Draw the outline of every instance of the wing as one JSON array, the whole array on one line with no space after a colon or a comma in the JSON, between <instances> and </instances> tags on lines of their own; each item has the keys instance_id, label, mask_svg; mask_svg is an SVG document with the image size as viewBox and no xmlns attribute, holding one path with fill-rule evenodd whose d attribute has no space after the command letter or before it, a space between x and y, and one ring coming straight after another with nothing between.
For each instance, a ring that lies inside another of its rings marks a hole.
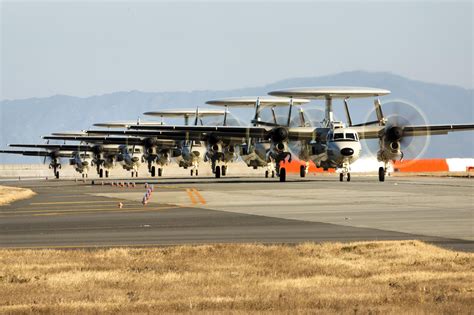
<instances>
[{"instance_id":1,"label":"wing","mask_svg":"<svg viewBox=\"0 0 474 315\"><path fill-rule=\"evenodd\" d=\"M43 136L43 139L52 140L80 141L90 143L114 144L133 145L146 145L147 142L146 137L111 137L108 135L128 135L123 133L123 131L104 131L102 130L97 132L92 132L95 134L100 134L102 131L106 136L47 136ZM176 141L169 139L159 139L152 142L155 144L164 147L172 147L176 145Z\"/></svg>"},{"instance_id":2,"label":"wing","mask_svg":"<svg viewBox=\"0 0 474 315\"><path fill-rule=\"evenodd\" d=\"M430 125L408 126L402 126L403 136L420 136L439 135L448 134L449 132L474 130L474 124L452 124L448 125ZM364 126L351 126L350 128L356 131L359 135L359 139L373 139L380 138L384 133L387 127L388 126L372 125L368 125Z\"/></svg>"},{"instance_id":3,"label":"wing","mask_svg":"<svg viewBox=\"0 0 474 315\"><path fill-rule=\"evenodd\" d=\"M240 141L244 138L251 135L247 133L245 128L239 132L227 130L214 130L215 127L201 126L189 126L191 128L182 130L178 129L169 129L163 130L159 129L147 128L147 130L139 129L141 130L123 130L119 131L103 130L93 130L87 131L91 134L121 135L125 135L149 138L155 138L165 140L177 140L175 141L183 140L204 141L211 136L217 136L232 141ZM208 127L206 128L202 128L192 129L194 127ZM166 126L170 128L174 126ZM262 136L262 133L257 135Z\"/></svg>"},{"instance_id":4,"label":"wing","mask_svg":"<svg viewBox=\"0 0 474 315\"><path fill-rule=\"evenodd\" d=\"M55 144L11 144L8 146L13 147L35 148L40 148L54 150L75 151L90 151L94 148L93 147L89 145L75 145Z\"/></svg>"},{"instance_id":5,"label":"wing","mask_svg":"<svg viewBox=\"0 0 474 315\"><path fill-rule=\"evenodd\" d=\"M52 156L54 152L45 151L31 151L11 150L0 150L0 153L17 154L28 156L34 156L45 157ZM59 151L54 153L55 156L60 157L72 157L75 155L71 152L67 152Z\"/></svg>"}]
</instances>

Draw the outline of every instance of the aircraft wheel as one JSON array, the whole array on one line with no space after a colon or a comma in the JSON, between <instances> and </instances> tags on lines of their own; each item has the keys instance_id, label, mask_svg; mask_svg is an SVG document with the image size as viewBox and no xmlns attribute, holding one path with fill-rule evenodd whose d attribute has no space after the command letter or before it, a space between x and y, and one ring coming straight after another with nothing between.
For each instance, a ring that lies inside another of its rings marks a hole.
<instances>
[{"instance_id":1,"label":"aircraft wheel","mask_svg":"<svg viewBox=\"0 0 474 315\"><path fill-rule=\"evenodd\" d=\"M271 176L273 179L275 176L275 171L272 171Z\"/></svg>"},{"instance_id":2,"label":"aircraft wheel","mask_svg":"<svg viewBox=\"0 0 474 315\"><path fill-rule=\"evenodd\" d=\"M340 172L339 177L340 182L343 182L344 178L344 174L342 172L341 174Z\"/></svg>"},{"instance_id":3,"label":"aircraft wheel","mask_svg":"<svg viewBox=\"0 0 474 315\"><path fill-rule=\"evenodd\" d=\"M226 176L226 172L227 166L222 166L221 169L222 169L221 172L222 176Z\"/></svg>"},{"instance_id":4,"label":"aircraft wheel","mask_svg":"<svg viewBox=\"0 0 474 315\"><path fill-rule=\"evenodd\" d=\"M382 182L384 182L385 178L385 169L382 167L379 168L379 174L378 172L379 177L379 181Z\"/></svg>"},{"instance_id":5,"label":"aircraft wheel","mask_svg":"<svg viewBox=\"0 0 474 315\"><path fill-rule=\"evenodd\" d=\"M56 171L55 175L56 179L59 179L59 171Z\"/></svg>"},{"instance_id":6,"label":"aircraft wheel","mask_svg":"<svg viewBox=\"0 0 474 315\"><path fill-rule=\"evenodd\" d=\"M306 174L305 167L306 166L301 165L300 168L300 177L303 178L304 178Z\"/></svg>"},{"instance_id":7,"label":"aircraft wheel","mask_svg":"<svg viewBox=\"0 0 474 315\"><path fill-rule=\"evenodd\" d=\"M151 170L150 172L152 177L155 177L156 175L156 168L157 167L153 166L152 165Z\"/></svg>"},{"instance_id":8,"label":"aircraft wheel","mask_svg":"<svg viewBox=\"0 0 474 315\"><path fill-rule=\"evenodd\" d=\"M285 182L286 180L286 168L281 168L280 171L280 178L279 176L280 182Z\"/></svg>"},{"instance_id":9,"label":"aircraft wheel","mask_svg":"<svg viewBox=\"0 0 474 315\"><path fill-rule=\"evenodd\" d=\"M221 174L221 168L218 166L216 166L215 169L215 176L216 178L220 178Z\"/></svg>"},{"instance_id":10,"label":"aircraft wheel","mask_svg":"<svg viewBox=\"0 0 474 315\"><path fill-rule=\"evenodd\" d=\"M265 171L265 178L268 178L269 176L269 171L267 171L269 170Z\"/></svg>"},{"instance_id":11,"label":"aircraft wheel","mask_svg":"<svg viewBox=\"0 0 474 315\"><path fill-rule=\"evenodd\" d=\"M351 174L349 173L347 173L347 179L346 177L347 182L350 182L351 178Z\"/></svg>"},{"instance_id":12,"label":"aircraft wheel","mask_svg":"<svg viewBox=\"0 0 474 315\"><path fill-rule=\"evenodd\" d=\"M194 172L192 168L190 171L190 176L194 176L193 175Z\"/></svg>"},{"instance_id":13,"label":"aircraft wheel","mask_svg":"<svg viewBox=\"0 0 474 315\"><path fill-rule=\"evenodd\" d=\"M109 172L107 169L105 172L105 177L108 178L109 176Z\"/></svg>"},{"instance_id":14,"label":"aircraft wheel","mask_svg":"<svg viewBox=\"0 0 474 315\"><path fill-rule=\"evenodd\" d=\"M81 174L83 179L84 177L85 179L85 174L84 173Z\"/></svg>"},{"instance_id":15,"label":"aircraft wheel","mask_svg":"<svg viewBox=\"0 0 474 315\"><path fill-rule=\"evenodd\" d=\"M198 175L198 169L196 169L195 174L197 177Z\"/></svg>"},{"instance_id":16,"label":"aircraft wheel","mask_svg":"<svg viewBox=\"0 0 474 315\"><path fill-rule=\"evenodd\" d=\"M162 175L163 169L162 168L158 168L158 176L161 177Z\"/></svg>"},{"instance_id":17,"label":"aircraft wheel","mask_svg":"<svg viewBox=\"0 0 474 315\"><path fill-rule=\"evenodd\" d=\"M104 174L103 173L103 169L100 169L99 172L99 177L102 178L103 178Z\"/></svg>"}]
</instances>

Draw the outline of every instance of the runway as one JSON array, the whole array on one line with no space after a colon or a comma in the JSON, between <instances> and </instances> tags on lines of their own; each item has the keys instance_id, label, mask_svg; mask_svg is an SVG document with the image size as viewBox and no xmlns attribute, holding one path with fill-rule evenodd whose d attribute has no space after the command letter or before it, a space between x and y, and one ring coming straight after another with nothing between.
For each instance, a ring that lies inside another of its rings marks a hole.
<instances>
[{"instance_id":1,"label":"runway","mask_svg":"<svg viewBox=\"0 0 474 315\"><path fill-rule=\"evenodd\" d=\"M339 182L336 176L311 176L307 178L290 177L288 182L282 183L270 179L233 177L217 180L213 178L165 178L136 180L136 188L112 187L109 181L95 181L95 184L63 180L0 181L0 185L27 187L38 193L36 197L0 207L0 246L16 248L68 248L106 246L140 246L234 242L291 243L309 241L339 241L419 239L449 248L474 251L473 220L474 182L466 178L392 177L380 184L375 176L353 176L352 182ZM141 203L145 190L144 182L154 184L154 191L149 203L144 207ZM124 204L122 210L117 206L120 201Z\"/></svg>"}]
</instances>

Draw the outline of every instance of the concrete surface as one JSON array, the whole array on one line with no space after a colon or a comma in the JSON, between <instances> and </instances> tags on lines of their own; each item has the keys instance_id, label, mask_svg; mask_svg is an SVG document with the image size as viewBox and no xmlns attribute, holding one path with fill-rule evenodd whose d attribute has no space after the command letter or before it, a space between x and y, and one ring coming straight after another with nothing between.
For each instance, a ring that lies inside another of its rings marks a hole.
<instances>
[{"instance_id":1,"label":"concrete surface","mask_svg":"<svg viewBox=\"0 0 474 315\"><path fill-rule=\"evenodd\" d=\"M281 183L275 179L230 177L218 180L211 178L161 178L153 182L155 189L149 204L145 207L140 203L145 192L144 183L151 180L138 180L136 188L120 188L107 185L112 181L104 181L105 185L85 183L61 180L0 181L0 184L31 188L39 194L30 200L16 202L9 206L0 207L0 247L78 247L128 245L136 246L220 242L277 242L292 243L306 241L339 241L405 239L421 239L446 247L474 251L473 223L474 197L474 181L464 178L393 177L380 184L375 176L353 176L351 182L339 182L337 175L327 176L313 176L303 179L293 176L289 176L289 182ZM118 201L125 203L122 209L117 208Z\"/></svg>"}]
</instances>

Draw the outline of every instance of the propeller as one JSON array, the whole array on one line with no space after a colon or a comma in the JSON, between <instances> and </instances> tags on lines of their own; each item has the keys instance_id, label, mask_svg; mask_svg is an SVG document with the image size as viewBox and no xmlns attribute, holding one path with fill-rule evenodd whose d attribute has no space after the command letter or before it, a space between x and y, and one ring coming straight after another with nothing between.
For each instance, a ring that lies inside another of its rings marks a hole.
<instances>
[{"instance_id":1,"label":"propeller","mask_svg":"<svg viewBox=\"0 0 474 315\"><path fill-rule=\"evenodd\" d=\"M401 99L397 99L386 102L382 106L382 110L379 115L383 112L382 120L377 120L377 123L385 126L382 136L385 143L385 148L396 150L400 150L402 160L408 160L413 161L423 156L428 147L430 138L429 135L425 136L409 136L404 134L404 127L412 125L428 125L428 121L425 114L419 107L412 103ZM375 146L373 142L363 141L364 150L374 157L381 148L380 145ZM370 119L377 115L375 107L366 118L366 121L371 121Z\"/></svg>"}]
</instances>

